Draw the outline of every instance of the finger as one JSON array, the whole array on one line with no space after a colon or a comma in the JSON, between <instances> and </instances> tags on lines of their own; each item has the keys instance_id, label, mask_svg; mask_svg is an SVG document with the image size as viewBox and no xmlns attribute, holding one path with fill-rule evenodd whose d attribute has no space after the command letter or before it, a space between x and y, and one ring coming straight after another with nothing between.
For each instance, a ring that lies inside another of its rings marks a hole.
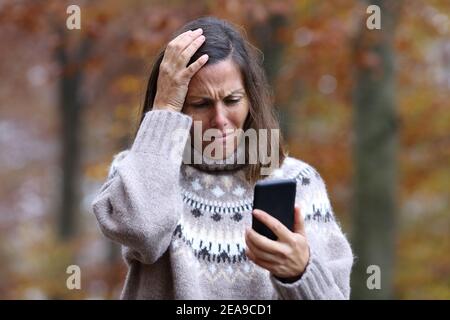
<instances>
[{"instance_id":1,"label":"finger","mask_svg":"<svg viewBox=\"0 0 450 320\"><path fill-rule=\"evenodd\" d=\"M306 236L305 230L304 221L303 217L301 213L300 206L296 205L294 211L294 224L293 231L304 236Z\"/></svg>"},{"instance_id":2,"label":"finger","mask_svg":"<svg viewBox=\"0 0 450 320\"><path fill-rule=\"evenodd\" d=\"M251 249L247 249L246 252L247 257L257 265L271 272L273 272L273 264L270 262L269 262L262 260L258 260L255 256L255 255Z\"/></svg>"},{"instance_id":3,"label":"finger","mask_svg":"<svg viewBox=\"0 0 450 320\"><path fill-rule=\"evenodd\" d=\"M252 229L249 229L247 233L246 234L246 241L250 242L251 244L261 250L270 253L280 255L284 255L286 254L286 250L282 243L275 241L272 240L258 233Z\"/></svg>"},{"instance_id":4,"label":"finger","mask_svg":"<svg viewBox=\"0 0 450 320\"><path fill-rule=\"evenodd\" d=\"M252 261L257 264L261 264L261 263L272 266L274 265L274 263L257 257L254 251L248 247L247 247L245 251L246 256Z\"/></svg>"},{"instance_id":5,"label":"finger","mask_svg":"<svg viewBox=\"0 0 450 320\"><path fill-rule=\"evenodd\" d=\"M203 30L201 28L194 30L190 30L186 32L181 34L168 43L167 49L172 52L177 56L194 40L203 33Z\"/></svg>"},{"instance_id":6,"label":"finger","mask_svg":"<svg viewBox=\"0 0 450 320\"><path fill-rule=\"evenodd\" d=\"M176 46L174 45L180 44L180 40L188 36L189 35L191 35L193 31L191 29L180 34L174 38L167 44L167 48L172 48ZM167 52L167 49L166 50Z\"/></svg>"},{"instance_id":7,"label":"finger","mask_svg":"<svg viewBox=\"0 0 450 320\"><path fill-rule=\"evenodd\" d=\"M274 273L274 269L275 271L273 264L270 263L265 261L258 261L254 263L261 267L267 270L271 273Z\"/></svg>"},{"instance_id":8,"label":"finger","mask_svg":"<svg viewBox=\"0 0 450 320\"><path fill-rule=\"evenodd\" d=\"M257 247L250 241L246 241L247 246L254 255L255 259L260 260L261 260L272 263L279 263L280 259L279 257L274 254L264 251Z\"/></svg>"},{"instance_id":9,"label":"finger","mask_svg":"<svg viewBox=\"0 0 450 320\"><path fill-rule=\"evenodd\" d=\"M291 232L288 228L284 226L281 222L267 213L261 210L257 209L256 208L253 212L254 216L265 225L282 241L289 239Z\"/></svg>"},{"instance_id":10,"label":"finger","mask_svg":"<svg viewBox=\"0 0 450 320\"><path fill-rule=\"evenodd\" d=\"M183 65L184 68L194 54L201 46L203 44L205 40L205 36L201 35L200 36L196 38L193 42L190 43L187 47L181 54L181 59L180 59Z\"/></svg>"},{"instance_id":11,"label":"finger","mask_svg":"<svg viewBox=\"0 0 450 320\"><path fill-rule=\"evenodd\" d=\"M195 73L204 65L205 65L209 58L210 57L206 54L204 54L194 62L186 68L184 72L184 76L190 79L191 78L192 78Z\"/></svg>"}]
</instances>

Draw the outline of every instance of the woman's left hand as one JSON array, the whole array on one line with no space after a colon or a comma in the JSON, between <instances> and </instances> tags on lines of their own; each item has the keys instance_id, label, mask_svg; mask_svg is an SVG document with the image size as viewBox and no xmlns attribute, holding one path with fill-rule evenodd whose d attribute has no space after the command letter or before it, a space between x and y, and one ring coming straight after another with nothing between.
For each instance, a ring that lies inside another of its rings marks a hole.
<instances>
[{"instance_id":1,"label":"woman's left hand","mask_svg":"<svg viewBox=\"0 0 450 320\"><path fill-rule=\"evenodd\" d=\"M294 230L291 231L283 225L280 221L261 210L257 209L253 210L254 218L258 219L264 224L279 238L276 242L258 233L251 228L247 228L245 238L247 247L246 254L254 263L268 270L276 277L286 279L298 279L304 272L309 260L310 253L305 231L304 222L299 206L295 206L294 215Z\"/></svg>"}]
</instances>

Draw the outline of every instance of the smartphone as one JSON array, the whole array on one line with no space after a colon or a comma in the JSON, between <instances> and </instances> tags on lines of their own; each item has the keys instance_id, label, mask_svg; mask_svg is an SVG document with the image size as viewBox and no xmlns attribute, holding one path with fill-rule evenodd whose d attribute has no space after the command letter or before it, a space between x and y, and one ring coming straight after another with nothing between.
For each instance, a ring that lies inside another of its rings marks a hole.
<instances>
[{"instance_id":1,"label":"smartphone","mask_svg":"<svg viewBox=\"0 0 450 320\"><path fill-rule=\"evenodd\" d=\"M293 230L294 220L294 213L296 190L297 183L295 179L275 179L271 180L266 180L258 181L255 185L254 190L253 209L259 209L265 211L285 225L289 230ZM253 216L252 223L252 227L255 231L268 238L276 241L277 237L270 229Z\"/></svg>"}]
</instances>

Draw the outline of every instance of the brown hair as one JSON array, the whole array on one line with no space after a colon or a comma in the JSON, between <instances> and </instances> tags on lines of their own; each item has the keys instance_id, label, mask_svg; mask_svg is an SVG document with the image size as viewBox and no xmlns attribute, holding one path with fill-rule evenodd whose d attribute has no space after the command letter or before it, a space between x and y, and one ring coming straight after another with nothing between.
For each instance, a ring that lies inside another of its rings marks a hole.
<instances>
[{"instance_id":1,"label":"brown hair","mask_svg":"<svg viewBox=\"0 0 450 320\"><path fill-rule=\"evenodd\" d=\"M202 46L195 52L188 64L189 65L204 54L208 54L209 58L206 65L210 65L226 59L231 55L232 61L238 65L242 74L246 92L249 99L250 109L244 124L243 131L253 127L257 133L259 129L267 129L267 141L270 141L271 129L281 129L273 107L273 96L268 84L266 76L262 66L263 56L258 49L245 40L243 35L232 25L228 22L214 17L201 17L186 24L173 35L176 36L186 31L202 28L206 39ZM157 88L157 83L160 65L164 55L164 49L158 55L153 65L148 82L145 99L143 104L139 111L138 118L139 122L134 133L134 138L147 112L152 110ZM260 173L263 166L258 156L257 163L246 165L245 177L251 184L262 178ZM278 153L280 167L286 155L283 139L280 132L279 146ZM267 153L272 154L271 146L268 142ZM248 151L245 158L249 158Z\"/></svg>"}]
</instances>

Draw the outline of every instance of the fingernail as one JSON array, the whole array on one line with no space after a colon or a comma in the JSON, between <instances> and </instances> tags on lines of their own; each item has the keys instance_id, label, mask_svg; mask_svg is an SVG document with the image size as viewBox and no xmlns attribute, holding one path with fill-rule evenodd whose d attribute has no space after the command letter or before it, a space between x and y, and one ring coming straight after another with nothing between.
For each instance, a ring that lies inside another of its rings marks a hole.
<instances>
[{"instance_id":1,"label":"fingernail","mask_svg":"<svg viewBox=\"0 0 450 320\"><path fill-rule=\"evenodd\" d=\"M199 33L203 32L202 28L198 28L198 29L194 31L199 32L201 32Z\"/></svg>"}]
</instances>

